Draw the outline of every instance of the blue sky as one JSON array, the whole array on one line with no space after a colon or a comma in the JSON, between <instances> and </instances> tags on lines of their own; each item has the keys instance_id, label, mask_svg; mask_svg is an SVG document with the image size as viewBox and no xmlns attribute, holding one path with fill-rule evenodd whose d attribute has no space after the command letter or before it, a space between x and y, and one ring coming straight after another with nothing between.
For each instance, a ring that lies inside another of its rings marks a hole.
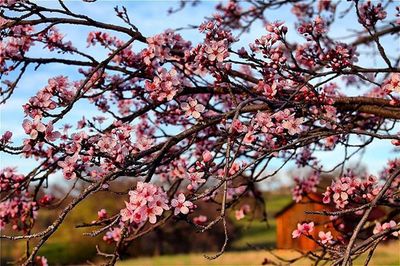
<instances>
[{"instance_id":1,"label":"blue sky","mask_svg":"<svg viewBox=\"0 0 400 266\"><path fill-rule=\"evenodd\" d=\"M178 7L179 3L175 1L99 1L95 4L83 3L76 1L65 1L71 10L90 16L102 21L121 25L120 19L116 17L113 9L115 5L126 5L133 22L145 36L152 36L168 28L174 29L191 24L196 25L200 24L204 18L212 13L217 1L205 1L195 8L189 6L176 14L168 15L167 10L171 7ZM21 124L24 117L22 106L25 102L47 83L48 78L59 75L66 75L74 79L77 70L55 65L44 65L37 71L29 70L21 81L15 93L5 106L0 106L0 117L1 121L0 130L1 135L6 130L11 130L14 135L13 140L15 145L19 145L25 136ZM373 173L377 173L386 164L387 158L395 158L390 141L376 141L367 149L361 162ZM286 21L289 27L289 35L291 40L300 40L298 34L293 30L292 26L296 19L287 8L267 12L267 17L270 21L281 20ZM65 34L65 40L71 40L76 47L86 49L86 41L87 33L92 29L66 27L62 25L61 30ZM27 173L34 164L34 160L29 160L0 153L1 167L8 166L17 166L21 172ZM84 115L89 118L100 114L91 106L83 102L78 104L68 116L65 123L74 123ZM248 48L247 44L264 34L265 30L260 24L256 24L249 34L245 34L235 46L239 48L243 46ZM339 149L333 152L317 154L319 158L325 165L333 165L343 157L343 149ZM333 35L337 37L349 35L348 26L355 25L351 17L344 20L332 30ZM180 32L184 38L190 40L194 43L199 42L203 36L196 30L184 30ZM89 51L97 58L102 59L105 55L101 48L91 47ZM390 50L399 52L400 45L385 39L382 44L388 46ZM365 60L358 63L362 66L382 66L382 61ZM31 52L32 56L39 57L48 53L40 47L35 47ZM57 5L57 1L39 1L45 5L53 6ZM356 90L352 88L345 88L349 94L358 94ZM144 46L134 43L134 49L140 49ZM289 165L288 169L295 166ZM57 124L56 128L62 126Z\"/></svg>"}]
</instances>

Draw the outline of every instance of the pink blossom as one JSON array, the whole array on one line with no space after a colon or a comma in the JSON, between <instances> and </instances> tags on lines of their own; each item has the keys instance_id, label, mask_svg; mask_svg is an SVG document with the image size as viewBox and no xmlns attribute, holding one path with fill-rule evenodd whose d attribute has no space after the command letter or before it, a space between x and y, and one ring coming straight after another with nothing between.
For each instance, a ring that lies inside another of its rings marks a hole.
<instances>
[{"instance_id":1,"label":"pink blossom","mask_svg":"<svg viewBox=\"0 0 400 266\"><path fill-rule=\"evenodd\" d=\"M332 244L333 242L333 237L330 231L329 231L326 233L322 231L321 230L318 234L320 240L319 240L322 244L326 245L324 244Z\"/></svg>"},{"instance_id":2,"label":"pink blossom","mask_svg":"<svg viewBox=\"0 0 400 266\"><path fill-rule=\"evenodd\" d=\"M328 186L324 194L323 203L329 203L331 198L335 204L337 208L343 209L352 201L363 199L368 202L373 200L380 190L380 187L377 181L377 178L373 176L369 176L361 178L357 178L353 173L350 172L345 175L341 177L337 180L332 182L331 186Z\"/></svg>"},{"instance_id":3,"label":"pink blossom","mask_svg":"<svg viewBox=\"0 0 400 266\"><path fill-rule=\"evenodd\" d=\"M198 119L201 117L201 113L203 113L205 109L205 108L202 104L198 104L197 100L196 99L188 98L188 102L186 103L182 103L181 106L182 110L185 111L185 114L187 117L192 116L196 119Z\"/></svg>"},{"instance_id":4,"label":"pink blossom","mask_svg":"<svg viewBox=\"0 0 400 266\"><path fill-rule=\"evenodd\" d=\"M324 146L328 149L330 149L334 148L335 145L338 141L338 137L336 136L330 136L326 138L325 137L325 142Z\"/></svg>"},{"instance_id":5,"label":"pink blossom","mask_svg":"<svg viewBox=\"0 0 400 266\"><path fill-rule=\"evenodd\" d=\"M230 167L228 174L231 176L237 173L240 169L240 165L238 163L234 163L231 165L231 169Z\"/></svg>"},{"instance_id":6,"label":"pink blossom","mask_svg":"<svg viewBox=\"0 0 400 266\"><path fill-rule=\"evenodd\" d=\"M302 118L297 118L291 117L287 120L284 120L282 124L282 127L288 130L288 132L290 135L294 135L299 133L301 132L301 128L300 126L304 121L304 119Z\"/></svg>"},{"instance_id":7,"label":"pink blossom","mask_svg":"<svg viewBox=\"0 0 400 266\"><path fill-rule=\"evenodd\" d=\"M155 224L157 220L157 216L160 216L163 212L164 211L163 208L153 204L148 204L152 206L148 206L147 211L146 209L148 219L151 224Z\"/></svg>"},{"instance_id":8,"label":"pink blossom","mask_svg":"<svg viewBox=\"0 0 400 266\"><path fill-rule=\"evenodd\" d=\"M5 200L0 202L0 229L2 230L6 224L11 224L14 230L26 230L31 227L30 222L35 219L37 215L38 205L33 199L29 193L18 193L13 196L9 197Z\"/></svg>"},{"instance_id":9,"label":"pink blossom","mask_svg":"<svg viewBox=\"0 0 400 266\"><path fill-rule=\"evenodd\" d=\"M224 41L211 41L205 48L205 53L206 51L208 60L212 61L223 62L224 58L227 57L228 54L226 45Z\"/></svg>"},{"instance_id":10,"label":"pink blossom","mask_svg":"<svg viewBox=\"0 0 400 266\"><path fill-rule=\"evenodd\" d=\"M182 75L178 73L176 69L172 68L172 69L168 71L164 68L159 68L158 71L159 75L154 77L152 81L145 80L145 88L148 93L150 93L150 97L155 100L160 102L167 100L169 101L173 99L177 93L181 85L185 83L185 80Z\"/></svg>"},{"instance_id":11,"label":"pink blossom","mask_svg":"<svg viewBox=\"0 0 400 266\"><path fill-rule=\"evenodd\" d=\"M115 140L110 137L106 136L106 137L101 138L97 144L101 152L107 153L112 151L117 144L116 140Z\"/></svg>"},{"instance_id":12,"label":"pink blossom","mask_svg":"<svg viewBox=\"0 0 400 266\"><path fill-rule=\"evenodd\" d=\"M44 132L46 129L45 125L42 123L41 122L41 118L38 116L36 116L33 121L33 122L27 119L26 118L23 122L23 127L25 131L25 133L30 135L32 139L36 139L38 135L39 132Z\"/></svg>"},{"instance_id":13,"label":"pink blossom","mask_svg":"<svg viewBox=\"0 0 400 266\"><path fill-rule=\"evenodd\" d=\"M261 129L261 131L265 133L269 132L270 128L271 128L275 125L274 124L272 121L271 116L269 113L265 112L258 112L255 119L256 125L256 127Z\"/></svg>"},{"instance_id":14,"label":"pink blossom","mask_svg":"<svg viewBox=\"0 0 400 266\"><path fill-rule=\"evenodd\" d=\"M245 216L244 211L241 209L235 211L235 216L236 220L240 220L244 218Z\"/></svg>"},{"instance_id":15,"label":"pink blossom","mask_svg":"<svg viewBox=\"0 0 400 266\"><path fill-rule=\"evenodd\" d=\"M198 216L193 218L193 222L196 224L200 225L204 224L208 220L207 216L201 215Z\"/></svg>"},{"instance_id":16,"label":"pink blossom","mask_svg":"<svg viewBox=\"0 0 400 266\"><path fill-rule=\"evenodd\" d=\"M144 136L139 138L136 144L139 151L144 151L149 149L153 145L154 141L155 140Z\"/></svg>"},{"instance_id":17,"label":"pink blossom","mask_svg":"<svg viewBox=\"0 0 400 266\"><path fill-rule=\"evenodd\" d=\"M16 172L16 168L6 167L7 168L0 169L0 191L4 192L10 190L10 189L20 187L25 179L25 176Z\"/></svg>"},{"instance_id":18,"label":"pink blossom","mask_svg":"<svg viewBox=\"0 0 400 266\"><path fill-rule=\"evenodd\" d=\"M189 201L186 201L185 195L182 193L180 193L177 198L178 199L172 199L171 204L171 206L175 208L174 211L174 215L178 215L180 213L184 214L188 214L190 210L193 206L193 203Z\"/></svg>"},{"instance_id":19,"label":"pink blossom","mask_svg":"<svg viewBox=\"0 0 400 266\"><path fill-rule=\"evenodd\" d=\"M250 212L250 205L246 204L244 204L240 209L235 211L235 216L236 220L240 220L244 218L246 214Z\"/></svg>"},{"instance_id":20,"label":"pink blossom","mask_svg":"<svg viewBox=\"0 0 400 266\"><path fill-rule=\"evenodd\" d=\"M57 131L53 131L53 126L51 121L46 127L45 134L45 138L49 141L53 142L59 138L60 138L61 134L61 133Z\"/></svg>"},{"instance_id":21,"label":"pink blossom","mask_svg":"<svg viewBox=\"0 0 400 266\"><path fill-rule=\"evenodd\" d=\"M383 89L389 91L397 92L400 93L400 74L396 73L394 74L392 74L386 85L383 86Z\"/></svg>"},{"instance_id":22,"label":"pink blossom","mask_svg":"<svg viewBox=\"0 0 400 266\"><path fill-rule=\"evenodd\" d=\"M322 55L321 54L321 59L326 60L329 67L330 67L334 70L338 70L343 69L349 66L355 61L357 60L355 49L355 47L352 47L348 45L340 43L338 43L335 47L331 49L326 53Z\"/></svg>"},{"instance_id":23,"label":"pink blossom","mask_svg":"<svg viewBox=\"0 0 400 266\"><path fill-rule=\"evenodd\" d=\"M293 238L297 238L301 236L302 235L310 235L310 234L314 229L314 222L309 222L311 223L301 223L303 224L298 223L297 225L297 229L292 232L292 236Z\"/></svg>"},{"instance_id":24,"label":"pink blossom","mask_svg":"<svg viewBox=\"0 0 400 266\"><path fill-rule=\"evenodd\" d=\"M366 2L362 4L359 8L359 15L360 13L359 20L360 22L367 26L374 26L377 22L378 20L382 20L386 18L387 14L384 10L384 7L381 2L376 5L372 4L371 1L366 1Z\"/></svg>"},{"instance_id":25,"label":"pink blossom","mask_svg":"<svg viewBox=\"0 0 400 266\"><path fill-rule=\"evenodd\" d=\"M65 161L59 161L58 164L63 170L64 179L65 177L67 180L76 178L76 173L73 171L75 171L76 163L78 159L78 154L74 154L73 156L66 156L64 160Z\"/></svg>"},{"instance_id":26,"label":"pink blossom","mask_svg":"<svg viewBox=\"0 0 400 266\"><path fill-rule=\"evenodd\" d=\"M42 266L48 266L48 262L46 258L43 256L36 256L35 261L35 265Z\"/></svg>"},{"instance_id":27,"label":"pink blossom","mask_svg":"<svg viewBox=\"0 0 400 266\"><path fill-rule=\"evenodd\" d=\"M202 155L203 161L204 162L206 163L211 161L213 160L213 156L210 151L206 150L207 151L204 151Z\"/></svg>"},{"instance_id":28,"label":"pink blossom","mask_svg":"<svg viewBox=\"0 0 400 266\"><path fill-rule=\"evenodd\" d=\"M253 131L249 130L245 135L243 139L243 142L246 144L250 144L254 142L256 138Z\"/></svg>"},{"instance_id":29,"label":"pink blossom","mask_svg":"<svg viewBox=\"0 0 400 266\"><path fill-rule=\"evenodd\" d=\"M233 132L241 133L243 132L247 132L247 127L244 125L242 123L239 119L234 119L232 122L232 123L231 127Z\"/></svg>"},{"instance_id":30,"label":"pink blossom","mask_svg":"<svg viewBox=\"0 0 400 266\"><path fill-rule=\"evenodd\" d=\"M118 242L121 238L122 229L119 227L114 227L106 233L106 234L103 238L104 241L109 242L113 242L111 241Z\"/></svg>"},{"instance_id":31,"label":"pink blossom","mask_svg":"<svg viewBox=\"0 0 400 266\"><path fill-rule=\"evenodd\" d=\"M98 220L101 220L107 218L108 215L106 210L104 209L100 209L102 210L99 210L97 214L98 214Z\"/></svg>"},{"instance_id":32,"label":"pink blossom","mask_svg":"<svg viewBox=\"0 0 400 266\"><path fill-rule=\"evenodd\" d=\"M188 187L189 190L196 189L197 189L199 185L204 183L207 181L201 177L205 176L204 175L204 172L192 172L187 174L187 178L191 183Z\"/></svg>"},{"instance_id":33,"label":"pink blossom","mask_svg":"<svg viewBox=\"0 0 400 266\"><path fill-rule=\"evenodd\" d=\"M267 84L262 80L261 81L260 80L255 88L256 90L261 92L266 96L271 99L276 95L277 91L277 86L276 82L272 83L272 85L271 86Z\"/></svg>"}]
</instances>

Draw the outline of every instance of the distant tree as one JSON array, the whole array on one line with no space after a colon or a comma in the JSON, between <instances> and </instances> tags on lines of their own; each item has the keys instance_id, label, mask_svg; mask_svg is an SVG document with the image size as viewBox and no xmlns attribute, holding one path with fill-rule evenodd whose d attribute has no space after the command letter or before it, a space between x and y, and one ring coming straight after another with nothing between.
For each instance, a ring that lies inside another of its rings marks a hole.
<instances>
[{"instance_id":1,"label":"distant tree","mask_svg":"<svg viewBox=\"0 0 400 266\"><path fill-rule=\"evenodd\" d=\"M49 7L37 1L0 0L1 14L0 68L2 81L1 104L11 101L20 80L31 70L40 71L44 64L61 65L69 72L76 71L74 78L62 75L50 77L46 86L37 90L23 107L27 118L21 124L27 135L22 143L16 143L11 131L5 131L0 141L1 152L36 159L37 164L28 175L23 175L9 167L1 170L0 226L19 231L18 235L0 235L5 239L33 241L34 245L27 245L23 265L46 264L46 258L36 256L39 250L61 225L70 211L92 194L100 191L113 192L110 185L115 180L129 179L138 181L136 185L116 193L126 193L126 203L117 214L104 212L99 201L99 219L87 226L99 226L91 235L103 234L106 240L115 244L115 251L110 254L98 251L112 266L119 257L119 250L132 241L165 224L169 219L183 219L192 224L195 230L206 231L218 224L223 224L225 239L219 252L208 259L213 259L223 254L229 238L226 222L227 212L234 208L239 219L253 210L233 204L244 196L258 196L254 185L279 172L291 160L301 167L310 166L314 171L307 179L297 179L293 198L298 201L318 185L320 174L340 169L340 174L324 193L324 203L334 204L338 210L319 213L333 218L352 212L360 218L350 236L335 240L329 232L319 232L319 239L315 239L323 252L310 255L316 257L316 261L329 260L335 265L350 265L354 258L369 251L368 262L378 244L389 237L398 236L400 225L394 220L399 210L400 159L391 160L379 176L357 175L345 170L348 160L377 139L388 140L398 152L400 135L397 131L400 117L400 55L384 44L399 44L400 8L392 3L350 1L344 2L322 1L229 1L218 5L213 15L197 28L205 39L195 46L176 31L168 30L153 36L144 36L129 17L127 8L116 7L115 11L122 23L112 24L73 12L66 2L59 1L58 7ZM34 226L39 209L49 207L57 200L49 195L39 197L38 193L47 182L61 172L67 182L81 182L85 188L79 195L75 195L48 228L36 233ZM298 43L290 42L287 37L295 32L283 22L268 22L267 10L284 8L288 4L299 21L293 26L305 40ZM80 101L97 106L100 115L93 118L84 117L71 126L67 117ZM323 166L314 153L318 151L334 151L337 147L344 148L343 160L333 169ZM374 206L387 206L390 210L386 218L376 222L373 235L361 239L360 234L372 225L365 222ZM249 44L249 48L233 49L234 45L258 21L265 23L265 33ZM79 30L83 27L94 29L85 38L87 47L65 40L60 26ZM332 30L333 24L348 25L349 21L360 27L348 43L333 37ZM196 217L196 204L199 200L220 205L218 215L193 222ZM310 237L313 221L298 225L292 237ZM107 56L99 61L92 51L93 46L102 48ZM373 67L361 64L372 58L382 61L383 66ZM359 87L357 96L349 96L348 87ZM43 48L47 56L39 57L31 50ZM272 161L283 162L276 171L269 166ZM135 51L133 43L141 43L145 48Z\"/></svg>"}]
</instances>

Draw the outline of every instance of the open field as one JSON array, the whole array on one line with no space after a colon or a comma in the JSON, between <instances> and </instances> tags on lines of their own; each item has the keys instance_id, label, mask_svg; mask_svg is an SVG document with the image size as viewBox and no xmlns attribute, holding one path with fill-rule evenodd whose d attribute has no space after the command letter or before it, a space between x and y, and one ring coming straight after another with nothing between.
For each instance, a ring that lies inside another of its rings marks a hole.
<instances>
[{"instance_id":1,"label":"open field","mask_svg":"<svg viewBox=\"0 0 400 266\"><path fill-rule=\"evenodd\" d=\"M265 258L278 262L268 251L242 251L240 252L227 252L217 259L212 261L208 260L202 256L204 254L195 254L163 256L147 258L132 259L117 263L118 266L158 266L162 265L167 266L171 265L178 266L207 265L261 265ZM386 245L381 245L377 250L369 265L396 266L400 265L400 240ZM275 250L274 253L287 259L294 258L300 255L298 252L286 250ZM290 265L311 265L313 261L306 259L302 259ZM355 261L354 265L362 265L366 256L364 255Z\"/></svg>"}]
</instances>

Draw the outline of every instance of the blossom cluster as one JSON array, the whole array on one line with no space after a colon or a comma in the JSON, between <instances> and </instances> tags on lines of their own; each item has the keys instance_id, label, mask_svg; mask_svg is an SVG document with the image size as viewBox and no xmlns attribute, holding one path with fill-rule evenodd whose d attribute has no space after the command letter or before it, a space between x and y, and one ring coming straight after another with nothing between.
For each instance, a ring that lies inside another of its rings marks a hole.
<instances>
[{"instance_id":1,"label":"blossom cluster","mask_svg":"<svg viewBox=\"0 0 400 266\"><path fill-rule=\"evenodd\" d=\"M7 167L5 168L0 170L0 190L1 192L8 191L11 189L17 189L17 190L22 186L22 182L25 180L25 176L17 173L15 168Z\"/></svg>"},{"instance_id":2,"label":"blossom cluster","mask_svg":"<svg viewBox=\"0 0 400 266\"><path fill-rule=\"evenodd\" d=\"M146 80L145 85L145 90L149 93L151 98L156 101L165 101L163 100L171 101L175 96L178 92L181 87L184 83L184 79L181 74L179 74L174 68L168 71L164 68L160 68L158 71L158 75L154 77L152 81Z\"/></svg>"},{"instance_id":3,"label":"blossom cluster","mask_svg":"<svg viewBox=\"0 0 400 266\"><path fill-rule=\"evenodd\" d=\"M312 40L312 39L316 40L326 32L327 32L327 29L324 20L319 16L317 16L314 20L313 22L308 22L310 23L305 22L301 23L298 28L298 32L306 36L308 40Z\"/></svg>"},{"instance_id":4,"label":"blossom cluster","mask_svg":"<svg viewBox=\"0 0 400 266\"><path fill-rule=\"evenodd\" d=\"M297 201L295 202L300 202L304 196L312 192L316 192L317 188L316 186L319 184L320 180L319 176L316 172L308 177L301 180L298 176L294 178L295 186L292 190L292 194L293 200Z\"/></svg>"},{"instance_id":5,"label":"blossom cluster","mask_svg":"<svg viewBox=\"0 0 400 266\"><path fill-rule=\"evenodd\" d=\"M135 190L129 191L129 202L125 202L126 207L120 211L121 217L121 221L139 225L148 221L152 224L157 223L157 217L162 215L164 211L174 208L174 215L183 214L188 214L190 210L195 207L193 203L187 199L183 193L179 193L177 197L171 200L170 206L169 204L169 200L167 195L162 188L150 183L138 182Z\"/></svg>"},{"instance_id":6,"label":"blossom cluster","mask_svg":"<svg viewBox=\"0 0 400 266\"><path fill-rule=\"evenodd\" d=\"M250 10L244 10L238 1L230 0L225 3L220 3L215 7L218 12L217 16L223 19L223 24L233 29L237 29L241 27L242 25L241 19L242 20L248 17L244 14L248 14Z\"/></svg>"},{"instance_id":7,"label":"blossom cluster","mask_svg":"<svg viewBox=\"0 0 400 266\"><path fill-rule=\"evenodd\" d=\"M150 66L156 69L163 63L169 60L179 59L181 57L179 53L185 54L191 47L191 42L186 41L180 36L182 35L177 34L172 30L167 30L160 34L147 38L148 47L141 51L140 55L145 65Z\"/></svg>"},{"instance_id":8,"label":"blossom cluster","mask_svg":"<svg viewBox=\"0 0 400 266\"><path fill-rule=\"evenodd\" d=\"M312 239L314 239L312 232L314 231L315 227L315 226L314 222L311 222L307 223L299 223L298 222L297 227L292 233L292 238L298 238L303 235L308 237ZM322 231L319 231L318 234L318 242L323 245L330 245L334 243L333 238L331 231L326 232Z\"/></svg>"},{"instance_id":9,"label":"blossom cluster","mask_svg":"<svg viewBox=\"0 0 400 266\"><path fill-rule=\"evenodd\" d=\"M200 185L205 183L206 181L207 180L203 178L205 174L204 172L195 171L194 169L189 169L192 171L187 172L185 176L185 179L189 181L190 183L187 187L188 190L193 190L197 189Z\"/></svg>"},{"instance_id":10,"label":"blossom cluster","mask_svg":"<svg viewBox=\"0 0 400 266\"><path fill-rule=\"evenodd\" d=\"M333 244L333 237L331 232L329 230L328 232L320 231L318 234L319 239L318 241L323 245L328 245Z\"/></svg>"},{"instance_id":11,"label":"blossom cluster","mask_svg":"<svg viewBox=\"0 0 400 266\"><path fill-rule=\"evenodd\" d=\"M381 188L378 184L376 177L371 175L367 177L362 179L354 174L350 172L335 181L329 186L327 188L323 195L324 195L323 201L326 205L332 201L338 209L342 209L351 203L356 204L360 204L372 201L379 192Z\"/></svg>"},{"instance_id":12,"label":"blossom cluster","mask_svg":"<svg viewBox=\"0 0 400 266\"><path fill-rule=\"evenodd\" d=\"M359 21L363 24L370 27L375 25L379 20L382 20L386 18L387 14L383 7L382 3L373 4L370 0L368 0L359 7L359 12L360 16L359 17Z\"/></svg>"},{"instance_id":13,"label":"blossom cluster","mask_svg":"<svg viewBox=\"0 0 400 266\"><path fill-rule=\"evenodd\" d=\"M287 31L287 27L283 25L283 22L279 22L269 23L266 25L266 29L268 32L268 34L264 35L260 38L256 39L255 42L250 44L250 49L255 53L260 53L265 57L269 59L265 64L266 67L270 68L272 72L284 65L287 61L286 50L282 42Z\"/></svg>"},{"instance_id":14,"label":"blossom cluster","mask_svg":"<svg viewBox=\"0 0 400 266\"><path fill-rule=\"evenodd\" d=\"M342 43L335 43L334 45L324 48L318 45L317 41L310 37L308 37L308 42L304 44L301 44L296 47L295 56L296 61L301 64L309 68L317 67L315 66L319 65L326 66L330 68L335 71L338 71L346 68L350 66L357 61L357 55L356 48ZM318 32L322 33L324 29L320 29ZM314 31L314 26L310 28Z\"/></svg>"},{"instance_id":15,"label":"blossom cluster","mask_svg":"<svg viewBox=\"0 0 400 266\"><path fill-rule=\"evenodd\" d=\"M255 129L260 129L262 132L272 134L278 135L286 132L291 135L299 134L302 130L301 126L304 122L304 118L300 117L300 118L295 117L294 113L292 113L290 109L285 109L272 114L265 112L260 112L256 114L255 121Z\"/></svg>"},{"instance_id":16,"label":"blossom cluster","mask_svg":"<svg viewBox=\"0 0 400 266\"><path fill-rule=\"evenodd\" d=\"M326 61L327 65L334 70L339 70L344 69L352 65L353 62L357 61L355 48L347 45L345 44L339 43L335 45L335 47L330 49L325 53L320 56L321 61Z\"/></svg>"},{"instance_id":17,"label":"blossom cluster","mask_svg":"<svg viewBox=\"0 0 400 266\"><path fill-rule=\"evenodd\" d=\"M277 93L279 87L278 82L273 82L272 85L267 84L265 81L261 80L262 81L259 81L256 87L255 86L256 91L260 92L268 98L271 99L273 99Z\"/></svg>"},{"instance_id":18,"label":"blossom cluster","mask_svg":"<svg viewBox=\"0 0 400 266\"><path fill-rule=\"evenodd\" d=\"M39 40L45 43L46 43L46 47L51 51L54 51L55 49L59 49L65 52L71 51L75 50L73 49L71 41L63 42L64 36L57 28L53 27L51 27L46 31L41 34L39 34L38 39Z\"/></svg>"},{"instance_id":19,"label":"blossom cluster","mask_svg":"<svg viewBox=\"0 0 400 266\"><path fill-rule=\"evenodd\" d=\"M78 172L94 179L98 179L108 172L122 167L129 155L134 155L142 151L149 149L155 140L146 137L146 131L142 131L139 123L135 128L127 123L123 123L119 121L112 124L113 129L102 135L97 134L93 135L89 135L84 131L79 131L70 135L68 139L66 134L62 136L62 142L61 146L65 151L65 156L58 158L57 164L63 171L64 178L68 179L72 179L76 178ZM101 163L97 164L93 162L93 158L99 158ZM136 135L136 142L133 140L131 135L134 131ZM79 124L83 125L85 123L82 119ZM101 118L95 118L101 121Z\"/></svg>"},{"instance_id":20,"label":"blossom cluster","mask_svg":"<svg viewBox=\"0 0 400 266\"><path fill-rule=\"evenodd\" d=\"M125 202L127 208L121 209L121 220L125 222L125 221L129 221L129 223L141 224L147 221L153 224L157 222L157 216L161 216L165 210L169 210L168 202L169 202L167 195L161 188L153 184L148 183L138 182L135 190L129 191L129 202Z\"/></svg>"},{"instance_id":21,"label":"blossom cluster","mask_svg":"<svg viewBox=\"0 0 400 266\"><path fill-rule=\"evenodd\" d=\"M36 95L30 98L28 103L24 104L23 107L25 114L33 118L37 117L41 118L47 113L56 108L68 104L72 100L75 95L75 89L70 83L67 77L63 76L58 76L48 80L48 84L42 89L37 92Z\"/></svg>"},{"instance_id":22,"label":"blossom cluster","mask_svg":"<svg viewBox=\"0 0 400 266\"><path fill-rule=\"evenodd\" d=\"M50 122L46 125L41 122L41 120L40 116L36 116L33 121L26 119L23 122L23 126L25 133L30 135L31 139L33 139L33 140L37 139L39 134L42 133L44 137L47 141L53 142L59 138L60 138L61 134L60 132L56 131L54 131L53 126L54 125Z\"/></svg>"},{"instance_id":23,"label":"blossom cluster","mask_svg":"<svg viewBox=\"0 0 400 266\"><path fill-rule=\"evenodd\" d=\"M230 66L227 64L223 64L224 59L226 59L229 55L229 47L231 43L235 41L235 40L230 31L223 28L222 23L222 19L216 17L216 19L202 23L199 28L200 32L205 33L206 35L204 42L191 49L187 58L187 62L191 62L190 67L193 71L195 73L203 74L207 73L207 69L224 68Z\"/></svg>"},{"instance_id":24,"label":"blossom cluster","mask_svg":"<svg viewBox=\"0 0 400 266\"><path fill-rule=\"evenodd\" d=\"M96 45L98 43L103 46L107 47L114 46L118 47L123 45L123 42L116 37L109 34L106 32L97 31L93 32L90 32L88 35L86 40L88 47Z\"/></svg>"},{"instance_id":25,"label":"blossom cluster","mask_svg":"<svg viewBox=\"0 0 400 266\"><path fill-rule=\"evenodd\" d=\"M28 231L33 223L33 221L37 216L38 204L34 201L32 199L29 193L20 192L15 195L4 201L0 202L0 229L2 230L6 224L11 224L13 230L21 230L25 232Z\"/></svg>"},{"instance_id":26,"label":"blossom cluster","mask_svg":"<svg viewBox=\"0 0 400 266\"><path fill-rule=\"evenodd\" d=\"M58 161L58 166L62 168L64 178L68 180L70 179L74 179L76 178L76 174L75 171L79 157L77 153L76 153L72 156L66 156L63 161Z\"/></svg>"},{"instance_id":27,"label":"blossom cluster","mask_svg":"<svg viewBox=\"0 0 400 266\"><path fill-rule=\"evenodd\" d=\"M33 33L34 29L31 25L26 24L24 25L17 25L12 27L12 36L4 36L4 39L0 43L0 72L5 73L13 69L13 65L7 66L5 61L7 60L15 61L22 58L23 54L27 52L33 44L33 40L30 35ZM8 22L8 21L3 18L0 18L0 26Z\"/></svg>"}]
</instances>

